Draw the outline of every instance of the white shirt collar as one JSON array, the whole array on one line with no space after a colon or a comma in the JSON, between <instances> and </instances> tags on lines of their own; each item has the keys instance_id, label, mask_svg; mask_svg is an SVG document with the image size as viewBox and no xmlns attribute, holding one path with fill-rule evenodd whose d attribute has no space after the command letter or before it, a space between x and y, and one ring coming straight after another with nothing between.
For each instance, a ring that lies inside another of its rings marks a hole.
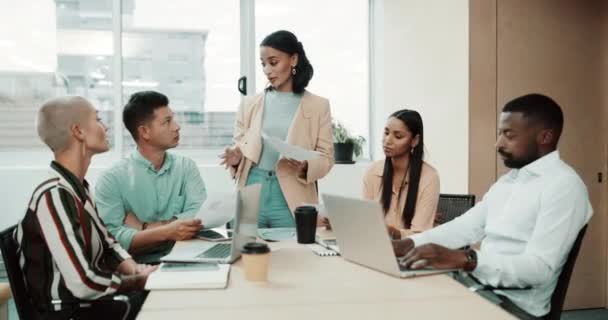
<instances>
[{"instance_id":1,"label":"white shirt collar","mask_svg":"<svg viewBox=\"0 0 608 320\"><path fill-rule=\"evenodd\" d=\"M513 178L519 176L519 173L525 173L528 175L536 175L541 176L545 174L550 173L553 166L561 160L558 149L534 161L519 169L515 169L511 170L510 175Z\"/></svg>"}]
</instances>

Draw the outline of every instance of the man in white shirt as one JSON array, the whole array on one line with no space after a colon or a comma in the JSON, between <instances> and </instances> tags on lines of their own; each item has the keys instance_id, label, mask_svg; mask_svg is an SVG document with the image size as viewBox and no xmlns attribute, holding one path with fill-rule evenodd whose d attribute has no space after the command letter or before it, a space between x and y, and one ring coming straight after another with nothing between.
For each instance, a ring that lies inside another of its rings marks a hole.
<instances>
[{"instance_id":1,"label":"man in white shirt","mask_svg":"<svg viewBox=\"0 0 608 320\"><path fill-rule=\"evenodd\" d=\"M505 303L500 305L518 316L532 319L546 315L550 310L550 301L560 273L578 233L588 222L593 212L589 201L586 187L575 171L560 159L557 146L563 125L563 114L558 104L550 98L539 94L530 94L515 99L505 105L501 113L496 147L506 167L512 169L495 183L476 206L458 218L441 226L393 243L396 254L403 257L402 264L411 268L432 267L442 269L458 268L468 271L483 284L494 287L525 288L530 289L494 291ZM457 249L481 241L480 250L461 250Z\"/></svg>"}]
</instances>

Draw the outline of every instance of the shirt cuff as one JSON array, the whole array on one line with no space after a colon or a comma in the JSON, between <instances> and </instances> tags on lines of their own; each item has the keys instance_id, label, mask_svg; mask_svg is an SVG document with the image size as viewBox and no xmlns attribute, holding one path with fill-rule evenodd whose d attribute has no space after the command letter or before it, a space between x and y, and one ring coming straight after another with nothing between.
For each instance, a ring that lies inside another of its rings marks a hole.
<instances>
[{"instance_id":1,"label":"shirt cuff","mask_svg":"<svg viewBox=\"0 0 608 320\"><path fill-rule=\"evenodd\" d=\"M178 219L185 219L194 218L198 212L200 210L188 210L190 211L185 211L174 215L171 219L167 220L171 222L173 218Z\"/></svg>"},{"instance_id":2,"label":"shirt cuff","mask_svg":"<svg viewBox=\"0 0 608 320\"><path fill-rule=\"evenodd\" d=\"M119 242L122 247L123 248L128 251L130 247L132 241L134 237L137 232L137 230L127 227L123 227L117 232L116 237L117 241Z\"/></svg>"},{"instance_id":3,"label":"shirt cuff","mask_svg":"<svg viewBox=\"0 0 608 320\"><path fill-rule=\"evenodd\" d=\"M477 256L477 265L475 269L471 273L484 284L489 284L484 279L489 279L488 275L494 274L498 274L500 270L495 269L491 265L491 259L487 259L489 258L487 254L485 254L479 250L476 250ZM499 285L496 283L492 283L494 284L490 284L494 286Z\"/></svg>"},{"instance_id":4,"label":"shirt cuff","mask_svg":"<svg viewBox=\"0 0 608 320\"><path fill-rule=\"evenodd\" d=\"M417 247L432 242L426 234L422 233L418 233L416 234L410 235L409 238L414 242L414 246Z\"/></svg>"}]
</instances>

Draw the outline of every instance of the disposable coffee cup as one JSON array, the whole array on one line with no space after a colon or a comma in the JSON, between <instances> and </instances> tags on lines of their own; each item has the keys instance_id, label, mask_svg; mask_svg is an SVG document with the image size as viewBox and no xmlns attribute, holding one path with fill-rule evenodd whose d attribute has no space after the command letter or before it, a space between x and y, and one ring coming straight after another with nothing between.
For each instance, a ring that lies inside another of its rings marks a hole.
<instances>
[{"instance_id":1,"label":"disposable coffee cup","mask_svg":"<svg viewBox=\"0 0 608 320\"><path fill-rule=\"evenodd\" d=\"M251 242L244 245L241 251L245 272L245 278L250 281L267 281L268 277L268 273L270 256L270 248L264 243Z\"/></svg>"},{"instance_id":2,"label":"disposable coffee cup","mask_svg":"<svg viewBox=\"0 0 608 320\"><path fill-rule=\"evenodd\" d=\"M304 244L308 244L315 243L316 227L318 213L316 208L313 206L300 206L295 209L294 214L295 218L297 235L297 239L298 243Z\"/></svg>"}]
</instances>

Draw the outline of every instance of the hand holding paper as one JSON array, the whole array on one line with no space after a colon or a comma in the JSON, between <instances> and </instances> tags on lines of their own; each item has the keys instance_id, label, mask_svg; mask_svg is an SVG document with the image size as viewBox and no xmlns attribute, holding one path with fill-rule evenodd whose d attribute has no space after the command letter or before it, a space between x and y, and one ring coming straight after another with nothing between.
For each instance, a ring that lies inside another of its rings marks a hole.
<instances>
[{"instance_id":1,"label":"hand holding paper","mask_svg":"<svg viewBox=\"0 0 608 320\"><path fill-rule=\"evenodd\" d=\"M200 209L196 217L203 221L204 229L210 229L219 227L224 225L233 218L236 212L237 198L236 193L210 194Z\"/></svg>"},{"instance_id":2,"label":"hand holding paper","mask_svg":"<svg viewBox=\"0 0 608 320\"><path fill-rule=\"evenodd\" d=\"M312 160L321 156L321 152L308 150L298 146L291 145L280 139L275 137L269 136L264 133L263 132L262 136L264 140L271 148L280 153L283 157L300 161L305 161Z\"/></svg>"}]
</instances>

